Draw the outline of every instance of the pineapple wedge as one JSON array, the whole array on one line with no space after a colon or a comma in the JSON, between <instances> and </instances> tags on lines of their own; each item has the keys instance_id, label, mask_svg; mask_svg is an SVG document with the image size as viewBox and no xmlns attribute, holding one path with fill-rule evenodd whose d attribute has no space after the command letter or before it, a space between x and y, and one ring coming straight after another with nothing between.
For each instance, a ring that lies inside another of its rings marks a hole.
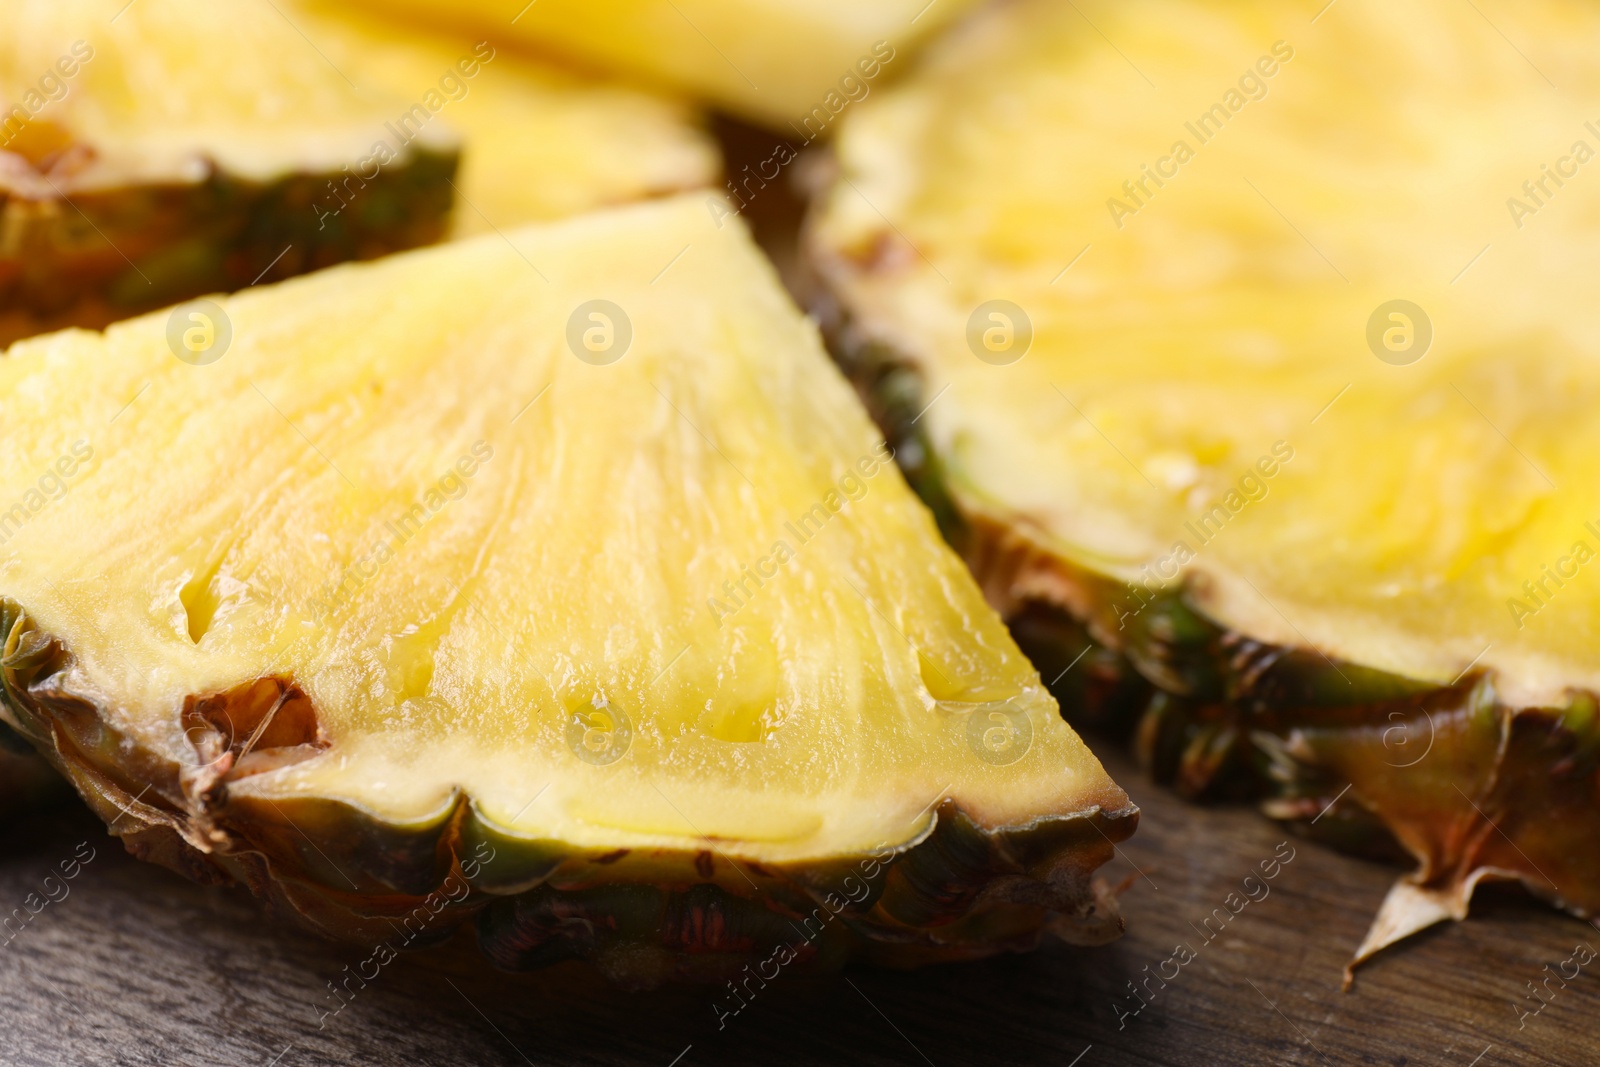
<instances>
[{"instance_id":1,"label":"pineapple wedge","mask_svg":"<svg viewBox=\"0 0 1600 1067\"><path fill-rule=\"evenodd\" d=\"M1600 831L1599 584L1585 569L1600 553L1600 513L1586 493L1600 443L1590 412L1600 391L1600 336L1586 289L1600 261L1589 227L1600 214L1600 183L1586 167L1600 149L1600 74L1584 44L1600 33L1600 10L1575 0L1539 0L1505 15L1516 49L1470 5L1336 6L1309 23L1304 8L1276 2L1094 5L1091 11L1030 0L996 7L967 36L945 42L912 80L851 114L837 140L839 179L820 200L807 243L827 288L837 348L998 607L1062 660L1096 649L1076 693L1127 710L1154 685L1139 741L1152 764L1193 791L1269 791L1269 809L1373 852L1401 846L1418 867L1392 894L1359 957L1443 917L1462 918L1480 879L1512 879L1581 916L1600 914L1600 871L1591 844Z\"/></svg>"},{"instance_id":2,"label":"pineapple wedge","mask_svg":"<svg viewBox=\"0 0 1600 1067\"><path fill-rule=\"evenodd\" d=\"M718 171L714 149L678 106L499 55L491 44L403 34L344 17L334 7L173 0L129 5L120 0L17 0L0 11L0 342L66 324L97 325L172 301L427 243L446 234L455 197L460 232L521 223L704 184Z\"/></svg>"},{"instance_id":3,"label":"pineapple wedge","mask_svg":"<svg viewBox=\"0 0 1600 1067\"><path fill-rule=\"evenodd\" d=\"M399 0L380 6L385 13L399 8L430 22L460 26L473 34L544 50L708 100L738 116L808 142L829 132L837 115L908 64L909 55L928 35L975 5L976 0L827 0L802 4L771 0L539 0L538 4L498 0Z\"/></svg>"},{"instance_id":4,"label":"pineapple wedge","mask_svg":"<svg viewBox=\"0 0 1600 1067\"><path fill-rule=\"evenodd\" d=\"M740 224L718 226L698 194L460 242L223 297L204 311L232 336L220 359L175 359L168 332L190 309L19 342L0 363L0 481L10 486L59 469L67 489L35 510L0 549L5 717L67 774L134 852L199 878L234 878L331 934L388 943L396 922L432 907L428 938L477 912L486 951L503 966L531 966L579 954L626 984L724 976L759 961L919 963L1031 946L1047 931L1084 944L1117 935L1115 904L1089 877L1136 824L1137 812L1079 740L896 470L888 451Z\"/></svg>"}]
</instances>

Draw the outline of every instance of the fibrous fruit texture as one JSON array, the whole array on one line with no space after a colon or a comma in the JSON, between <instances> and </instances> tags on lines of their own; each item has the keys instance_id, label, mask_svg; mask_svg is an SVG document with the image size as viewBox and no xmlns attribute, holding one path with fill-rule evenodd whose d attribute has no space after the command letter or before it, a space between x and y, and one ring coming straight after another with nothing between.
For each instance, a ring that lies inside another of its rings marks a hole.
<instances>
[{"instance_id":1,"label":"fibrous fruit texture","mask_svg":"<svg viewBox=\"0 0 1600 1067\"><path fill-rule=\"evenodd\" d=\"M350 266L217 300L232 340L220 358L174 358L166 313L19 342L0 363L4 485L52 472L61 485L0 546L6 716L63 770L136 852L202 878L234 877L328 931L376 942L431 899L438 933L476 911L488 953L510 967L582 955L626 983L718 976L756 959L826 965L855 956L904 964L1032 946L1046 930L1081 943L1114 937L1120 921L1089 875L1133 828L1137 813L1077 737L893 465L886 447L738 222L717 224L696 195Z\"/></svg>"},{"instance_id":2,"label":"fibrous fruit texture","mask_svg":"<svg viewBox=\"0 0 1600 1067\"><path fill-rule=\"evenodd\" d=\"M1138 735L1148 759L1191 791L1266 791L1271 810L1373 851L1402 846L1418 866L1393 892L1361 955L1442 917L1462 917L1481 878L1513 879L1582 916L1600 911L1597 786L1600 586L1587 569L1600 550L1600 512L1591 496L1600 347L1586 288L1598 252L1586 229L1600 205L1586 170L1600 147L1600 76L1583 51L1600 23L1590 4L1544 0L1515 9L1516 49L1471 6L1337 4L1316 17L1284 3L1001 4L935 54L911 82L862 105L839 134L839 181L825 193L810 239L814 263L827 282L841 356L873 399L994 600L1027 637L1093 655L1073 692L1130 703L1156 687Z\"/></svg>"},{"instance_id":3,"label":"fibrous fruit texture","mask_svg":"<svg viewBox=\"0 0 1600 1067\"><path fill-rule=\"evenodd\" d=\"M63 325L97 325L202 293L236 289L346 260L371 257L436 240L451 230L475 233L702 184L716 173L715 152L679 106L498 54L492 44L396 31L321 4L220 4L197 0L128 4L112 0L19 0L0 11L0 342Z\"/></svg>"}]
</instances>

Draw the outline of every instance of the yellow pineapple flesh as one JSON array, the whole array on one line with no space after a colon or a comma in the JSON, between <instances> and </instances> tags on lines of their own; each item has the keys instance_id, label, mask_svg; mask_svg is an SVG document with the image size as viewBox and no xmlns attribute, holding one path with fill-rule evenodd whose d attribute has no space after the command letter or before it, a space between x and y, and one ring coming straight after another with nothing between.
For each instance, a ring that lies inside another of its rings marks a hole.
<instances>
[{"instance_id":1,"label":"yellow pineapple flesh","mask_svg":"<svg viewBox=\"0 0 1600 1067\"><path fill-rule=\"evenodd\" d=\"M129 5L107 0L22 0L0 13L0 342L66 324L96 325L208 291L232 290L346 260L369 257L437 240L454 225L459 234L504 227L705 184L717 174L715 151L682 106L500 54L486 41L392 30L321 4L241 5L185 0Z\"/></svg>"},{"instance_id":2,"label":"yellow pineapple flesh","mask_svg":"<svg viewBox=\"0 0 1600 1067\"><path fill-rule=\"evenodd\" d=\"M900 925L900 958L951 958L1031 943L1047 925L1079 941L1108 937L1116 922L1087 880L1136 813L1079 740L893 466L892 458L740 225L717 225L696 195L346 267L221 299L203 313L227 322L228 348L216 359L175 358L167 313L19 342L0 363L4 485L77 455L65 487L0 544L9 716L91 796L139 851L194 873L220 867L341 933L369 929L398 892L435 889L439 860L486 839L514 859L485 871L472 900L598 886L703 884L774 909L822 872L871 856L937 866L950 833L978 842L944 878L971 889L934 922L911 873L851 929L870 947Z\"/></svg>"},{"instance_id":3,"label":"yellow pineapple flesh","mask_svg":"<svg viewBox=\"0 0 1600 1067\"><path fill-rule=\"evenodd\" d=\"M526 6L493 0L403 0L381 6L385 14L398 8L428 23L462 27L465 31L555 55L705 99L730 112L804 142L823 136L842 112L909 67L910 55L924 39L975 5L971 0L829 0L800 4L769 0L543 0Z\"/></svg>"},{"instance_id":4,"label":"yellow pineapple flesh","mask_svg":"<svg viewBox=\"0 0 1600 1067\"><path fill-rule=\"evenodd\" d=\"M305 26L328 56L369 91L385 91L413 108L420 104L464 141L451 233L461 237L580 213L595 208L671 194L714 183L721 167L717 148L692 109L683 102L532 59L479 38L400 25L327 0L300 0L296 10L305 12Z\"/></svg>"},{"instance_id":5,"label":"yellow pineapple flesh","mask_svg":"<svg viewBox=\"0 0 1600 1067\"><path fill-rule=\"evenodd\" d=\"M1379 814L1418 859L1431 903L1389 930L1461 914L1479 877L1511 875L1585 915L1600 907L1600 871L1555 862L1595 827L1592 693L1600 691L1600 595L1588 571L1600 552L1600 512L1584 491L1595 469L1600 340L1586 288L1600 254L1590 238L1600 196L1589 169L1600 147L1600 78L1584 45L1600 30L1600 12L1572 0L1541 0L1505 14L1516 48L1469 5L1333 6L1315 18L1285 3L1004 4L937 47L914 79L852 113L838 138L837 171L810 234L813 259L842 307L855 347L914 372L926 411L917 422L995 602L1011 613L1042 602L1066 611L1207 722L1229 719L1238 737L1278 734L1273 758L1316 766L1319 790L1279 809L1308 817L1357 776L1354 803ZM1475 771L1454 790L1410 764L1449 720L1453 759L1470 744ZM1566 791L1558 805L1527 790L1531 767ZM1296 681L1267 693L1261 681L1292 661ZM1202 758L1209 725L1177 739ZM1559 805L1559 827L1539 818Z\"/></svg>"}]
</instances>

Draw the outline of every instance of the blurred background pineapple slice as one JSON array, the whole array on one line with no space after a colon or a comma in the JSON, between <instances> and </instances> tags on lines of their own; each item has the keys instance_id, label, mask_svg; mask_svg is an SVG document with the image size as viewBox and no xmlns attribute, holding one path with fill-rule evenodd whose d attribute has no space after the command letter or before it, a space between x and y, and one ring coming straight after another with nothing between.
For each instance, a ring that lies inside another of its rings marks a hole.
<instances>
[{"instance_id":1,"label":"blurred background pineapple slice","mask_svg":"<svg viewBox=\"0 0 1600 1067\"><path fill-rule=\"evenodd\" d=\"M94 325L205 292L230 290L351 259L367 258L440 239L693 187L715 180L719 167L715 147L684 106L507 55L479 39L389 29L372 20L347 18L333 5L207 3L202 0L17 0L0 13L0 343L62 324Z\"/></svg>"},{"instance_id":2,"label":"blurred background pineapple slice","mask_svg":"<svg viewBox=\"0 0 1600 1067\"><path fill-rule=\"evenodd\" d=\"M995 6L937 47L913 77L846 115L836 142L838 178L821 196L809 244L828 291L836 344L991 596L1044 658L1067 666L1099 645L1067 708L1099 695L1132 712L1154 687L1138 736L1148 762L1193 795L1267 795L1270 809L1367 851L1409 854L1417 868L1396 890L1361 955L1439 918L1461 917L1482 878L1508 878L1581 915L1600 913L1600 743L1592 694L1600 690L1599 509L1590 487L1599 450L1600 344L1596 305L1600 76L1592 57L1600 10L1575 0L1541 0L1515 8L1519 51L1470 4L1340 5L1318 19L1277 0L1080 5L1027 0Z\"/></svg>"},{"instance_id":3,"label":"blurred background pineapple slice","mask_svg":"<svg viewBox=\"0 0 1600 1067\"><path fill-rule=\"evenodd\" d=\"M394 0L381 4L382 11L401 9L433 24L454 27L489 40L511 42L692 95L745 120L803 139L816 139L851 102L865 98L878 83L899 75L910 66L912 53L930 35L976 5L975 0L817 0L807 3L771 0ZM377 9L377 0L362 0Z\"/></svg>"}]
</instances>

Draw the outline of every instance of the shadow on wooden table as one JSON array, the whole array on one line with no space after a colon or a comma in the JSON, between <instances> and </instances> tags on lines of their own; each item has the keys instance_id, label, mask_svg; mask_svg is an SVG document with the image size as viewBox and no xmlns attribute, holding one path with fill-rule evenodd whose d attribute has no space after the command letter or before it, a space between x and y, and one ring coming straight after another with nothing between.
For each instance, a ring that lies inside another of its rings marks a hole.
<instances>
[{"instance_id":1,"label":"shadow on wooden table","mask_svg":"<svg viewBox=\"0 0 1600 1067\"><path fill-rule=\"evenodd\" d=\"M8 1064L229 1064L641 1064L986 1064L1033 1065L1284 1063L1474 1064L1580 1064L1600 1060L1600 1041L1586 1034L1600 1004L1589 968L1566 984L1540 983L1582 943L1600 946L1596 931L1505 892L1488 894L1474 921L1427 934L1365 969L1352 995L1339 993L1340 970L1395 872L1297 841L1247 810L1194 809L1146 786L1120 756L1105 760L1145 808L1144 826L1106 873L1134 879L1124 899L1129 936L1100 950L1052 947L1031 955L905 973L860 969L833 978L777 978L736 1015L720 1017L714 988L624 993L575 964L528 976L496 973L479 959L469 937L394 961L335 1015L327 984L367 955L274 921L243 891L200 887L132 860L83 812L71 806L24 822L0 843L0 909L22 908L29 894L55 897L0 946L0 1047ZM1260 863L1277 858L1276 875L1263 881ZM76 877L62 881L62 865L77 858Z\"/></svg>"}]
</instances>

